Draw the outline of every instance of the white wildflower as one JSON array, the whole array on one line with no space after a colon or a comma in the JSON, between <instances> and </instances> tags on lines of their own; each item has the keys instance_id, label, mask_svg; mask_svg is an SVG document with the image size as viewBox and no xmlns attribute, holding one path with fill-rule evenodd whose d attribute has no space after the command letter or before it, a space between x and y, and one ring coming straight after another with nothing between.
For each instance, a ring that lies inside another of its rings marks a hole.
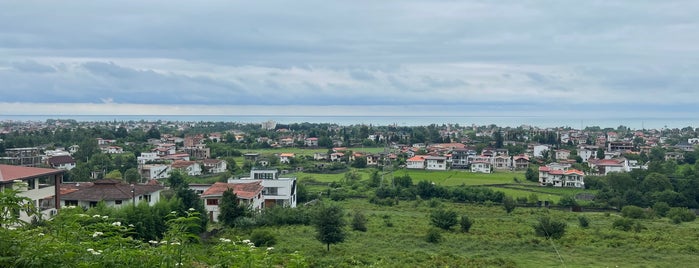
<instances>
[{"instance_id":1,"label":"white wildflower","mask_svg":"<svg viewBox=\"0 0 699 268\"><path fill-rule=\"evenodd\" d=\"M195 211L195 209L193 208L189 208L188 211Z\"/></svg>"},{"instance_id":2,"label":"white wildflower","mask_svg":"<svg viewBox=\"0 0 699 268\"><path fill-rule=\"evenodd\" d=\"M273 247L269 247L268 246L267 251L270 251L274 249Z\"/></svg>"},{"instance_id":3,"label":"white wildflower","mask_svg":"<svg viewBox=\"0 0 699 268\"><path fill-rule=\"evenodd\" d=\"M170 214L176 214L176 211L171 211Z\"/></svg>"},{"instance_id":4,"label":"white wildflower","mask_svg":"<svg viewBox=\"0 0 699 268\"><path fill-rule=\"evenodd\" d=\"M97 251L92 251L92 254L95 255L99 255L102 253Z\"/></svg>"},{"instance_id":5,"label":"white wildflower","mask_svg":"<svg viewBox=\"0 0 699 268\"><path fill-rule=\"evenodd\" d=\"M89 215L85 214L78 214L78 216L83 217L89 217Z\"/></svg>"},{"instance_id":6,"label":"white wildflower","mask_svg":"<svg viewBox=\"0 0 699 268\"><path fill-rule=\"evenodd\" d=\"M44 236L46 234L42 233L37 234L40 236Z\"/></svg>"},{"instance_id":7,"label":"white wildflower","mask_svg":"<svg viewBox=\"0 0 699 268\"><path fill-rule=\"evenodd\" d=\"M92 237L97 237L103 235L103 232L101 232L97 231L93 233Z\"/></svg>"},{"instance_id":8,"label":"white wildflower","mask_svg":"<svg viewBox=\"0 0 699 268\"><path fill-rule=\"evenodd\" d=\"M181 266L184 264L180 262L181 263L176 263L175 266Z\"/></svg>"},{"instance_id":9,"label":"white wildflower","mask_svg":"<svg viewBox=\"0 0 699 268\"><path fill-rule=\"evenodd\" d=\"M158 244L159 242L154 240L150 240L149 243L154 244Z\"/></svg>"},{"instance_id":10,"label":"white wildflower","mask_svg":"<svg viewBox=\"0 0 699 268\"><path fill-rule=\"evenodd\" d=\"M114 222L113 221L112 226L121 226L121 222L117 221L118 222Z\"/></svg>"},{"instance_id":11,"label":"white wildflower","mask_svg":"<svg viewBox=\"0 0 699 268\"><path fill-rule=\"evenodd\" d=\"M91 248L88 248L87 250L88 252L92 252L95 250Z\"/></svg>"},{"instance_id":12,"label":"white wildflower","mask_svg":"<svg viewBox=\"0 0 699 268\"><path fill-rule=\"evenodd\" d=\"M98 214L91 216L94 218L98 218L102 217Z\"/></svg>"},{"instance_id":13,"label":"white wildflower","mask_svg":"<svg viewBox=\"0 0 699 268\"><path fill-rule=\"evenodd\" d=\"M165 240L164 240L159 243L163 244L167 244L169 242Z\"/></svg>"},{"instance_id":14,"label":"white wildflower","mask_svg":"<svg viewBox=\"0 0 699 268\"><path fill-rule=\"evenodd\" d=\"M181 245L181 243L179 242L174 242L170 243L170 245Z\"/></svg>"},{"instance_id":15,"label":"white wildflower","mask_svg":"<svg viewBox=\"0 0 699 268\"><path fill-rule=\"evenodd\" d=\"M130 227L136 227L132 224L127 225Z\"/></svg>"},{"instance_id":16,"label":"white wildflower","mask_svg":"<svg viewBox=\"0 0 699 268\"><path fill-rule=\"evenodd\" d=\"M244 243L250 243L250 240L246 240L248 239L241 241Z\"/></svg>"},{"instance_id":17,"label":"white wildflower","mask_svg":"<svg viewBox=\"0 0 699 268\"><path fill-rule=\"evenodd\" d=\"M104 215L106 216L102 216L102 219L108 219L108 216Z\"/></svg>"}]
</instances>

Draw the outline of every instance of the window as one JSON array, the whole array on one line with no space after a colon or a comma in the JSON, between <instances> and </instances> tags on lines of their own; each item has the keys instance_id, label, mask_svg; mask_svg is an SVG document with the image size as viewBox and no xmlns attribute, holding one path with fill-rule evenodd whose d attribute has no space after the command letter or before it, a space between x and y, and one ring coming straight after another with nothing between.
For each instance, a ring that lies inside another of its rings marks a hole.
<instances>
[{"instance_id":1,"label":"window","mask_svg":"<svg viewBox=\"0 0 699 268\"><path fill-rule=\"evenodd\" d=\"M98 202L94 201L92 201L89 203L89 207L96 207Z\"/></svg>"},{"instance_id":2,"label":"window","mask_svg":"<svg viewBox=\"0 0 699 268\"><path fill-rule=\"evenodd\" d=\"M220 200L216 199L207 199L207 205L213 205L217 206L218 205L218 201Z\"/></svg>"},{"instance_id":3,"label":"window","mask_svg":"<svg viewBox=\"0 0 699 268\"><path fill-rule=\"evenodd\" d=\"M65 206L78 206L78 201L76 200L65 200L64 203Z\"/></svg>"},{"instance_id":4,"label":"window","mask_svg":"<svg viewBox=\"0 0 699 268\"><path fill-rule=\"evenodd\" d=\"M117 205L121 205L122 204L122 200L115 200L115 204Z\"/></svg>"}]
</instances>

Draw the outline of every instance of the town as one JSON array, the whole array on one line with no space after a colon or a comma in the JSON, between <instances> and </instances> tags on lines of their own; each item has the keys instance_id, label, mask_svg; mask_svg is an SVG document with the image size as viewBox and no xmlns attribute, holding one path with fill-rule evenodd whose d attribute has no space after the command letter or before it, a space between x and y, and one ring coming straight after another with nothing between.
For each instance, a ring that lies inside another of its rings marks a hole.
<instances>
[{"instance_id":1,"label":"town","mask_svg":"<svg viewBox=\"0 0 699 268\"><path fill-rule=\"evenodd\" d=\"M692 176L697 157L695 147L699 142L699 129L642 129L589 127L582 129L527 126L511 127L463 125L395 126L317 124L309 123L279 124L273 121L250 124L223 122L122 121L80 122L73 120L48 120L44 122L0 121L0 182L3 189L15 189L20 196L31 199L44 219L54 217L64 208L94 209L98 207L125 208L143 205L153 206L174 193L179 197L181 187L195 195L201 204L203 218L210 223L227 224L223 206L227 191L231 191L237 199L235 203L252 212L278 208L297 208L327 198L338 201L354 197L367 198L373 204L397 205L400 200L428 199L432 197L480 203L486 202L507 204L510 199L518 206L566 206L578 211L589 209L617 211L626 206L645 208L657 206L697 208L698 189L689 189L675 181L681 175ZM487 179L498 178L483 184L477 199L449 188L473 185L469 178ZM359 190L356 181L368 175L370 188ZM25 222L36 221L36 216L24 211L18 217ZM336 176L326 184L316 176ZM448 176L453 183L440 183L440 176ZM648 174L639 182L635 182L638 174ZM629 186L640 183L640 188Z\"/></svg>"}]
</instances>

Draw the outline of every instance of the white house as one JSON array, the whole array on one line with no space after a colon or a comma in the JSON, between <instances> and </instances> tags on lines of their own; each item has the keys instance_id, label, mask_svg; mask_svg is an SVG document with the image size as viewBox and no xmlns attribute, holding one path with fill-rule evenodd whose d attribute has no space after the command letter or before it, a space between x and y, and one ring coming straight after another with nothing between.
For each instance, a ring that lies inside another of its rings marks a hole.
<instances>
[{"instance_id":1,"label":"white house","mask_svg":"<svg viewBox=\"0 0 699 268\"><path fill-rule=\"evenodd\" d=\"M279 158L280 163L286 164L290 163L290 159L295 157L295 154L293 153L282 153L280 154L279 155L280 160Z\"/></svg>"},{"instance_id":2,"label":"white house","mask_svg":"<svg viewBox=\"0 0 699 268\"><path fill-rule=\"evenodd\" d=\"M550 147L547 145L537 145L533 146L533 156L536 157L543 157L543 152L546 151L550 151Z\"/></svg>"},{"instance_id":3,"label":"white house","mask_svg":"<svg viewBox=\"0 0 699 268\"><path fill-rule=\"evenodd\" d=\"M612 172L628 172L632 170L627 159L625 158L615 158L613 159L593 159L588 162L592 173L600 175L606 175Z\"/></svg>"},{"instance_id":4,"label":"white house","mask_svg":"<svg viewBox=\"0 0 699 268\"><path fill-rule=\"evenodd\" d=\"M160 159L160 157L157 152L142 152L140 156L137 157L137 162L140 164L144 164L150 161L155 161Z\"/></svg>"},{"instance_id":5,"label":"white house","mask_svg":"<svg viewBox=\"0 0 699 268\"><path fill-rule=\"evenodd\" d=\"M9 165L0 165L0 191L7 189L12 189L20 191L19 196L26 197L32 200L38 211L46 217L54 216L60 207L60 186L56 187L62 182L66 170L29 167ZM20 219L26 222L30 222L31 218L24 212L20 212Z\"/></svg>"},{"instance_id":6,"label":"white house","mask_svg":"<svg viewBox=\"0 0 699 268\"><path fill-rule=\"evenodd\" d=\"M595 158L596 156L596 151L585 148L582 148L578 149L578 157L579 155L582 159L583 163L587 163L590 158Z\"/></svg>"},{"instance_id":7,"label":"white house","mask_svg":"<svg viewBox=\"0 0 699 268\"><path fill-rule=\"evenodd\" d=\"M318 138L314 137L310 138L306 138L304 141L304 145L308 147L317 147L318 145Z\"/></svg>"},{"instance_id":8,"label":"white house","mask_svg":"<svg viewBox=\"0 0 699 268\"><path fill-rule=\"evenodd\" d=\"M208 173L214 174L221 173L225 172L227 169L227 162L223 160L219 159L205 159L201 161L201 163L204 168L208 170Z\"/></svg>"},{"instance_id":9,"label":"white house","mask_svg":"<svg viewBox=\"0 0 699 268\"><path fill-rule=\"evenodd\" d=\"M120 154L124 152L122 147L116 146L105 146L107 147L103 147L100 149L104 152L102 153L111 154Z\"/></svg>"},{"instance_id":10,"label":"white house","mask_svg":"<svg viewBox=\"0 0 699 268\"><path fill-rule=\"evenodd\" d=\"M220 214L220 210L219 206L224 192L230 190L236 195L238 203L246 205L249 209L258 210L264 208L264 204L262 196L263 187L260 180L252 181L234 183L229 183L217 182L212 185L201 194L201 198L204 199L205 204L205 208L208 214L210 221L217 222Z\"/></svg>"},{"instance_id":11,"label":"white house","mask_svg":"<svg viewBox=\"0 0 699 268\"><path fill-rule=\"evenodd\" d=\"M584 174L582 171L575 169L570 169L566 168L562 165L549 165L545 166L539 167L539 185L544 186L551 185L555 187L567 187L584 188Z\"/></svg>"},{"instance_id":12,"label":"white house","mask_svg":"<svg viewBox=\"0 0 699 268\"><path fill-rule=\"evenodd\" d=\"M296 207L296 183L297 181L295 177L279 177L279 171L275 169L262 169L252 168L249 178L233 179L229 179L227 183L247 183L253 181L260 181L263 187L262 196L264 203L263 207L283 206L286 207Z\"/></svg>"},{"instance_id":13,"label":"white house","mask_svg":"<svg viewBox=\"0 0 699 268\"><path fill-rule=\"evenodd\" d=\"M406 160L406 168L411 169L424 169L426 165L425 160L426 156L415 156Z\"/></svg>"},{"instance_id":14,"label":"white house","mask_svg":"<svg viewBox=\"0 0 699 268\"><path fill-rule=\"evenodd\" d=\"M49 158L48 161L49 166L53 168L65 170L70 170L76 166L76 161L69 155L60 155L58 156L54 156Z\"/></svg>"},{"instance_id":15,"label":"white house","mask_svg":"<svg viewBox=\"0 0 699 268\"><path fill-rule=\"evenodd\" d=\"M425 157L425 169L430 170L447 170L447 168L446 157L440 156L429 156Z\"/></svg>"},{"instance_id":16,"label":"white house","mask_svg":"<svg viewBox=\"0 0 699 268\"><path fill-rule=\"evenodd\" d=\"M147 180L158 179L163 179L169 177L171 170L170 165L158 164L149 164L147 165L141 165L139 169L142 178Z\"/></svg>"},{"instance_id":17,"label":"white house","mask_svg":"<svg viewBox=\"0 0 699 268\"><path fill-rule=\"evenodd\" d=\"M470 168L471 172L478 173L491 173L492 165L491 163L483 161L475 161L477 162L473 162L470 164Z\"/></svg>"},{"instance_id":18,"label":"white house","mask_svg":"<svg viewBox=\"0 0 699 268\"><path fill-rule=\"evenodd\" d=\"M202 174L202 169L200 164L194 161L184 161L180 160L172 163L171 166L172 170L178 170L185 174L189 175L190 176L198 176Z\"/></svg>"}]
</instances>

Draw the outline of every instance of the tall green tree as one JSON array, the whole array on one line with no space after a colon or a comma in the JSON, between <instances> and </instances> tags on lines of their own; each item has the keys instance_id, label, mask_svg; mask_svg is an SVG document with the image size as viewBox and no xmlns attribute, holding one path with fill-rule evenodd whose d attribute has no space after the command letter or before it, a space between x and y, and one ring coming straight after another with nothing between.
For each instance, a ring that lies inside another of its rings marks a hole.
<instances>
[{"instance_id":1,"label":"tall green tree","mask_svg":"<svg viewBox=\"0 0 699 268\"><path fill-rule=\"evenodd\" d=\"M136 183L140 181L141 180L141 176L136 168L131 168L126 170L123 176L125 181L129 183Z\"/></svg>"},{"instance_id":2,"label":"tall green tree","mask_svg":"<svg viewBox=\"0 0 699 268\"><path fill-rule=\"evenodd\" d=\"M226 226L230 227L234 227L235 223L235 220L246 215L247 209L244 205L240 204L238 201L237 195L230 189L227 189L223 194L221 199L219 203L219 209L220 213L218 217L219 222Z\"/></svg>"},{"instance_id":3,"label":"tall green tree","mask_svg":"<svg viewBox=\"0 0 699 268\"><path fill-rule=\"evenodd\" d=\"M327 206L323 206L319 207L316 213L314 221L317 232L316 238L321 242L327 245L327 251L330 251L330 245L340 243L344 241L346 237L346 232L344 229L346 222L343 217L344 213L342 208L336 205L331 205Z\"/></svg>"}]
</instances>

